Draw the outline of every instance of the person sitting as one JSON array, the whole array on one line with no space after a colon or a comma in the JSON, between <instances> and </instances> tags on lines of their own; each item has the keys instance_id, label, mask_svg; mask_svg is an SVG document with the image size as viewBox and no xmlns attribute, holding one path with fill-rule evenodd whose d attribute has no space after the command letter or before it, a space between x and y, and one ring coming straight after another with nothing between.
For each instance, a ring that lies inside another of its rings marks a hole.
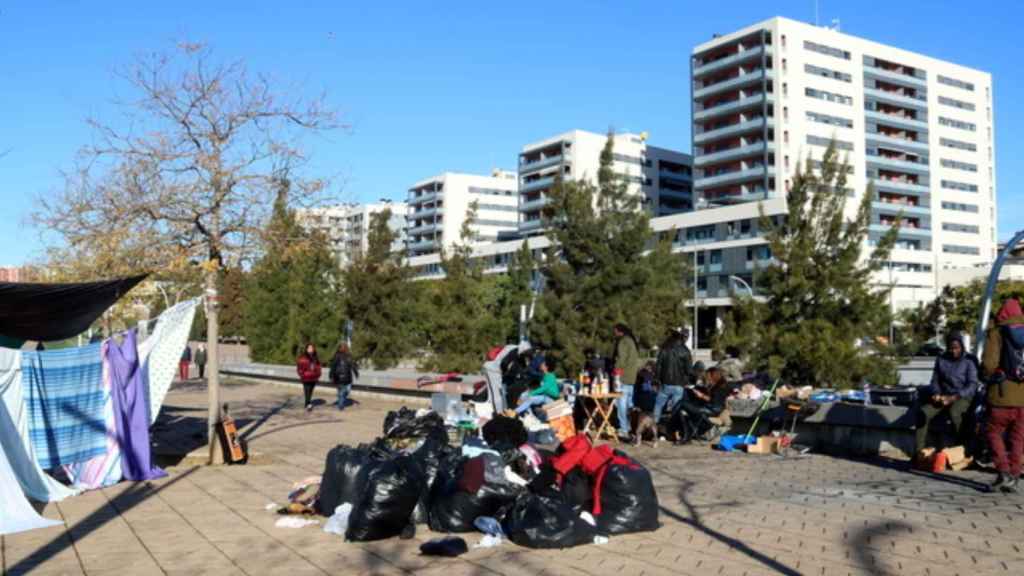
<instances>
[{"instance_id":1,"label":"person sitting","mask_svg":"<svg viewBox=\"0 0 1024 576\"><path fill-rule=\"evenodd\" d=\"M541 406L553 401L560 399L561 393L556 377L553 371L553 359L545 358L539 365L539 370L542 376L539 383L536 387L526 391L519 398L517 407L514 412L516 416L521 416L534 407Z\"/></svg>"},{"instance_id":2,"label":"person sitting","mask_svg":"<svg viewBox=\"0 0 1024 576\"><path fill-rule=\"evenodd\" d=\"M949 414L955 428L954 432L958 438L964 417L971 405L974 394L978 387L977 364L967 353L962 334L953 331L946 337L946 351L936 359L931 380L925 396L927 401L919 408L924 422L916 429L915 448L915 458L919 457L926 444L929 428L934 419L941 414Z\"/></svg>"},{"instance_id":3,"label":"person sitting","mask_svg":"<svg viewBox=\"0 0 1024 576\"><path fill-rule=\"evenodd\" d=\"M680 402L676 412L676 417L681 416L689 420L698 434L716 425L727 427L731 425L731 420L726 409L726 401L733 392L733 388L727 381L721 368L714 366L705 371L705 385L689 388L686 394Z\"/></svg>"}]
</instances>

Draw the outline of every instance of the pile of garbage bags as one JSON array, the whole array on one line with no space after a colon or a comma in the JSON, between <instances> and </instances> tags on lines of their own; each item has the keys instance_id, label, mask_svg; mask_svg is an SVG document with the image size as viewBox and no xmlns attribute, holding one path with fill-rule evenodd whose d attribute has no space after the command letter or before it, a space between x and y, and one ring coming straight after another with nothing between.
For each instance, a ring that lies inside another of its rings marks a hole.
<instances>
[{"instance_id":1,"label":"pile of garbage bags","mask_svg":"<svg viewBox=\"0 0 1024 576\"><path fill-rule=\"evenodd\" d=\"M649 471L627 455L608 446L593 447L585 435L570 438L553 452L536 448L527 442L527 433L519 419L497 416L482 427L482 438L473 434L457 446L451 443L443 422L436 413L418 413L404 409L387 414L383 436L370 444L336 446L327 455L316 508L320 514L331 517L332 532L343 529L346 541L366 541L413 536L417 525L427 525L433 531L446 534L480 532L484 525L490 542L500 542L502 537L529 548L563 548L587 544L608 535L655 530L658 526L658 500Z\"/></svg>"}]
</instances>

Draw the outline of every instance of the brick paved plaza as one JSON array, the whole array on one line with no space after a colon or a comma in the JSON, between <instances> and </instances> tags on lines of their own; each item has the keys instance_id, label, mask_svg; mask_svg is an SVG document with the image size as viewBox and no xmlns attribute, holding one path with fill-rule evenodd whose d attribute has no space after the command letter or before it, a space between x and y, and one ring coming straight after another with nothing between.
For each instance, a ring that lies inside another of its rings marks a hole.
<instances>
[{"instance_id":1,"label":"brick paved plaza","mask_svg":"<svg viewBox=\"0 0 1024 576\"><path fill-rule=\"evenodd\" d=\"M171 477L157 482L127 483L46 506L43 515L64 521L65 525L1 538L3 574L311 574L436 574L444 576L506 574L614 574L619 575L706 574L1024 574L1024 497L1002 497L979 492L980 483L991 478L978 472L953 473L940 477L908 472L903 465L852 461L814 455L797 459L716 453L703 446L628 449L653 471L662 507L662 528L652 533L615 537L608 543L558 551L531 551L506 542L500 548L473 550L455 560L419 557L420 542L436 536L421 526L414 540L351 545L313 526L300 529L275 528L279 516L265 509L269 503L284 503L292 482L321 472L326 451L336 444L369 441L379 434L384 413L401 405L392 401L356 397L362 403L341 414L323 404L310 415L303 411L299 390L281 386L233 383L223 391L247 438L254 461L244 466L205 468L186 458L167 468ZM185 385L171 392L155 436L158 452L171 453L191 449L205 424L205 388ZM465 535L471 547L481 537Z\"/></svg>"}]
</instances>

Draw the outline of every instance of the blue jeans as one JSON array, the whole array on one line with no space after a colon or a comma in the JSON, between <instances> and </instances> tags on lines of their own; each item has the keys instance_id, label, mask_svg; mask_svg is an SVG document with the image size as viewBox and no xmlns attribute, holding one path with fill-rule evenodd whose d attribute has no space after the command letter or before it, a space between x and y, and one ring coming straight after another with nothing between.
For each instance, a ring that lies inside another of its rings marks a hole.
<instances>
[{"instance_id":1,"label":"blue jeans","mask_svg":"<svg viewBox=\"0 0 1024 576\"><path fill-rule=\"evenodd\" d=\"M552 401L552 399L547 396L543 395L529 396L528 393L524 393L519 399L517 407L515 411L516 415L521 415L530 410L535 406L542 406Z\"/></svg>"},{"instance_id":2,"label":"blue jeans","mask_svg":"<svg viewBox=\"0 0 1024 576\"><path fill-rule=\"evenodd\" d=\"M345 385L339 385L337 389L337 407L342 410L346 405L348 397L351 391L352 384Z\"/></svg>"},{"instance_id":3,"label":"blue jeans","mask_svg":"<svg viewBox=\"0 0 1024 576\"><path fill-rule=\"evenodd\" d=\"M684 388L681 386L669 385L671 386L662 386L657 395L655 404L654 417L656 423L660 421L664 408L670 403L673 407L680 402L684 395Z\"/></svg>"},{"instance_id":4,"label":"blue jeans","mask_svg":"<svg viewBox=\"0 0 1024 576\"><path fill-rule=\"evenodd\" d=\"M622 396L616 402L619 424L619 432L625 435L630 433L631 428L629 422L629 411L633 404L633 397L634 385L630 384L621 384L618 391Z\"/></svg>"}]
</instances>

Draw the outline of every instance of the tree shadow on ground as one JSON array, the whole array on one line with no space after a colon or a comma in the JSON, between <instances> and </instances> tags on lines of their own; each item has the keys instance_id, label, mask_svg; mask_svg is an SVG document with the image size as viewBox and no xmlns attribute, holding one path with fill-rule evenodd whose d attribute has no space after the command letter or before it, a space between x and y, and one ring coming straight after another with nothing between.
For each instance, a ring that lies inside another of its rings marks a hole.
<instances>
[{"instance_id":1,"label":"tree shadow on ground","mask_svg":"<svg viewBox=\"0 0 1024 576\"><path fill-rule=\"evenodd\" d=\"M695 483L684 479L678 493L679 502L685 507L687 516L681 515L663 506L659 506L662 513L680 522L688 525L708 536L724 544L733 550L763 565L772 571L790 576L799 576L800 572L773 558L752 548L744 542L721 533L705 524L698 506L691 504L688 493Z\"/></svg>"},{"instance_id":2,"label":"tree shadow on ground","mask_svg":"<svg viewBox=\"0 0 1024 576\"><path fill-rule=\"evenodd\" d=\"M893 531L904 530L910 531L913 527L909 524L901 521L893 521L885 520L866 525L853 532L849 547L850 555L867 573L880 575L899 574L903 573L902 567L891 568L883 564L879 556L872 554L870 549L873 545L872 539L885 536L890 536Z\"/></svg>"}]
</instances>

